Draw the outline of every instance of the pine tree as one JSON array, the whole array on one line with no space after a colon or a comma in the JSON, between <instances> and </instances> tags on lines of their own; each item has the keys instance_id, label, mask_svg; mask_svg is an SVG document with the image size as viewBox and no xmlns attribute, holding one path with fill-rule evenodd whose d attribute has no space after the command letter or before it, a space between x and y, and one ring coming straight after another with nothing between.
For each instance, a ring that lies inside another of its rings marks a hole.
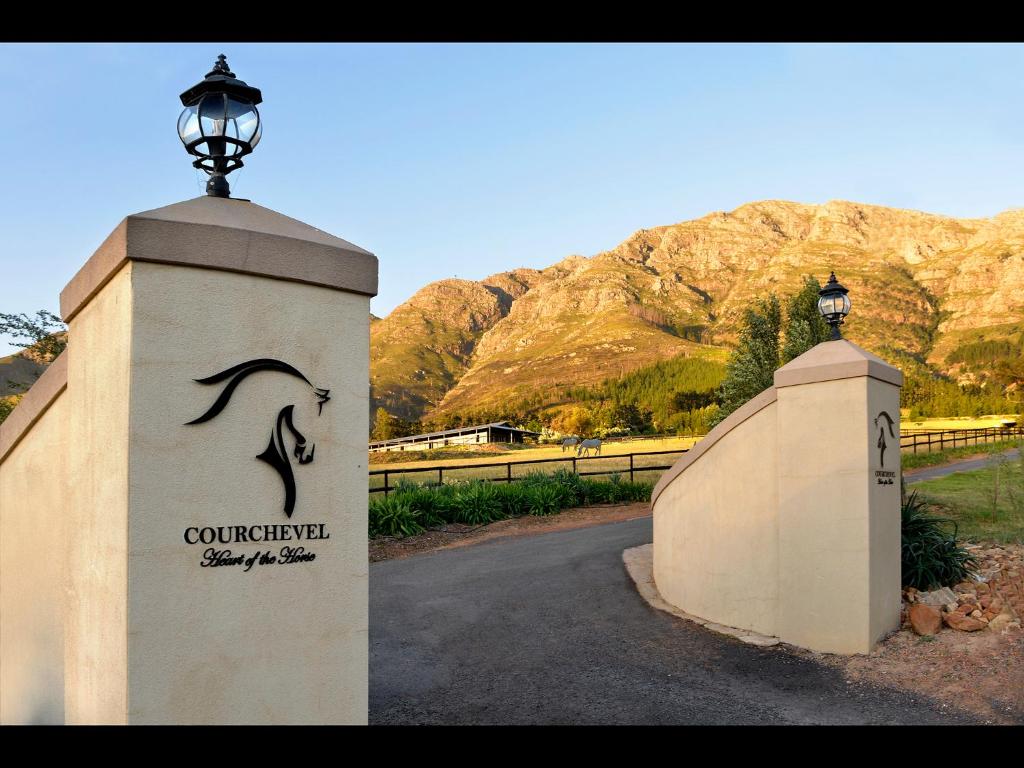
<instances>
[{"instance_id":1,"label":"pine tree","mask_svg":"<svg viewBox=\"0 0 1024 768\"><path fill-rule=\"evenodd\" d=\"M804 282L803 288L790 299L787 309L786 342L783 348L781 362L785 364L822 342L830 338L830 329L818 310L817 304L821 287L817 279L809 275Z\"/></svg>"},{"instance_id":2,"label":"pine tree","mask_svg":"<svg viewBox=\"0 0 1024 768\"><path fill-rule=\"evenodd\" d=\"M373 440L378 441L393 439L396 435L395 420L384 407L379 407L376 412L373 430L371 436Z\"/></svg>"},{"instance_id":3,"label":"pine tree","mask_svg":"<svg viewBox=\"0 0 1024 768\"><path fill-rule=\"evenodd\" d=\"M781 307L777 296L773 292L768 298L758 301L756 308L746 310L740 334L739 343L728 364L721 392L721 406L713 420L713 426L765 389L773 385L774 371L779 367L780 359Z\"/></svg>"}]
</instances>

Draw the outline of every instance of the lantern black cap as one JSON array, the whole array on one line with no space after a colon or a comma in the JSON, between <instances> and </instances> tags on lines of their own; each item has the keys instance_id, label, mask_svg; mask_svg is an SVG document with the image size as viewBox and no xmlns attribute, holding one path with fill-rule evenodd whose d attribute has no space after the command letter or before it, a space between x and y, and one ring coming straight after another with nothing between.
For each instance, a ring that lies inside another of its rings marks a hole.
<instances>
[{"instance_id":1,"label":"lantern black cap","mask_svg":"<svg viewBox=\"0 0 1024 768\"><path fill-rule=\"evenodd\" d=\"M824 287L819 290L819 296L823 296L827 294L839 293L844 294L848 294L848 290L837 281L834 271L832 271L829 279Z\"/></svg>"},{"instance_id":2,"label":"lantern black cap","mask_svg":"<svg viewBox=\"0 0 1024 768\"><path fill-rule=\"evenodd\" d=\"M183 106L189 106L198 102L203 95L211 92L224 93L258 105L262 102L262 97L259 89L248 85L243 81L236 78L229 68L225 54L220 54L211 71L205 76L204 80L185 91L180 96Z\"/></svg>"}]
</instances>

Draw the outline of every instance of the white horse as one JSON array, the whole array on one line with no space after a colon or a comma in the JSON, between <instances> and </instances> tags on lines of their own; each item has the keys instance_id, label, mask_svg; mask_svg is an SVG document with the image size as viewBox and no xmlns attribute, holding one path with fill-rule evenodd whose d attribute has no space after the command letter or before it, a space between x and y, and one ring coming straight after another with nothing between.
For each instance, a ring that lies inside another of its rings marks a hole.
<instances>
[{"instance_id":1,"label":"white horse","mask_svg":"<svg viewBox=\"0 0 1024 768\"><path fill-rule=\"evenodd\" d=\"M562 452L565 453L566 449L571 448L575 446L579 443L579 438L575 437L567 437L562 440L561 443Z\"/></svg>"},{"instance_id":2,"label":"white horse","mask_svg":"<svg viewBox=\"0 0 1024 768\"><path fill-rule=\"evenodd\" d=\"M582 453L585 455L589 455L590 449L595 449L596 455L600 456L601 446L601 440L597 438L593 438L591 439L587 439L580 442L576 452L578 457Z\"/></svg>"}]
</instances>

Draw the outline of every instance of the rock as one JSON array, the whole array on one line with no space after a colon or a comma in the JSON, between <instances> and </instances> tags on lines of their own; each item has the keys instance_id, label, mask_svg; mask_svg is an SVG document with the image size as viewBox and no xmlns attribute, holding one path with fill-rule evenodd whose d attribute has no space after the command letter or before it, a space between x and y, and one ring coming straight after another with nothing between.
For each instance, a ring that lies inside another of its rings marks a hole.
<instances>
[{"instance_id":1,"label":"rock","mask_svg":"<svg viewBox=\"0 0 1024 768\"><path fill-rule=\"evenodd\" d=\"M979 583L976 587L976 592L980 595L984 595L990 593L990 586L986 583Z\"/></svg>"},{"instance_id":2,"label":"rock","mask_svg":"<svg viewBox=\"0 0 1024 768\"><path fill-rule=\"evenodd\" d=\"M942 625L942 615L938 608L934 606L917 603L910 607L908 613L911 626L916 634L923 636L937 634Z\"/></svg>"},{"instance_id":3,"label":"rock","mask_svg":"<svg viewBox=\"0 0 1024 768\"><path fill-rule=\"evenodd\" d=\"M956 594L948 588L943 588L927 592L916 592L916 601L923 604L937 606L947 605L953 602L955 611Z\"/></svg>"},{"instance_id":4,"label":"rock","mask_svg":"<svg viewBox=\"0 0 1024 768\"><path fill-rule=\"evenodd\" d=\"M989 628L995 632L1001 632L1013 622L1012 616L1007 613L1002 613L993 618L989 623Z\"/></svg>"},{"instance_id":5,"label":"rock","mask_svg":"<svg viewBox=\"0 0 1024 768\"><path fill-rule=\"evenodd\" d=\"M982 619L983 617L983 613L979 610L975 610L969 613L969 615L973 618L978 619Z\"/></svg>"},{"instance_id":6,"label":"rock","mask_svg":"<svg viewBox=\"0 0 1024 768\"><path fill-rule=\"evenodd\" d=\"M986 624L975 618L964 615L958 612L944 614L943 620L950 628L968 632L977 631L985 628Z\"/></svg>"},{"instance_id":7,"label":"rock","mask_svg":"<svg viewBox=\"0 0 1024 768\"><path fill-rule=\"evenodd\" d=\"M957 608L955 612L966 616L971 614L975 610L973 605L969 603L964 603Z\"/></svg>"},{"instance_id":8,"label":"rock","mask_svg":"<svg viewBox=\"0 0 1024 768\"><path fill-rule=\"evenodd\" d=\"M997 596L992 598L992 599L986 607L996 613L1000 613L1004 607L1004 603L1002 599Z\"/></svg>"},{"instance_id":9,"label":"rock","mask_svg":"<svg viewBox=\"0 0 1024 768\"><path fill-rule=\"evenodd\" d=\"M953 590L958 593L964 593L973 592L975 587L974 583L968 582L962 582L957 584L953 588Z\"/></svg>"}]
</instances>

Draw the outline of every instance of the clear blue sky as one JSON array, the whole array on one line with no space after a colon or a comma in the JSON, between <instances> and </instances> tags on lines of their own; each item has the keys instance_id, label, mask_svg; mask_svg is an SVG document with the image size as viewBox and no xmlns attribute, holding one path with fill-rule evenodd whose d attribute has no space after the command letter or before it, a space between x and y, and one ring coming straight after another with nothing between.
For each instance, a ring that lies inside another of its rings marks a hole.
<instances>
[{"instance_id":1,"label":"clear blue sky","mask_svg":"<svg viewBox=\"0 0 1024 768\"><path fill-rule=\"evenodd\" d=\"M439 45L259 44L0 45L0 137L6 158L0 195L0 312L57 311L59 291L123 216L200 195L205 178L194 170L175 133L179 93L199 80L223 51L236 75L263 90L264 140L231 181L233 192L375 251L380 260L380 292L371 309L382 316L427 282L455 275L473 279L518 266L545 267L572 253L588 255L613 247L637 229L681 221L760 199L779 198L814 203L838 198L960 216L987 216L1024 204L1024 45Z\"/></svg>"}]
</instances>

